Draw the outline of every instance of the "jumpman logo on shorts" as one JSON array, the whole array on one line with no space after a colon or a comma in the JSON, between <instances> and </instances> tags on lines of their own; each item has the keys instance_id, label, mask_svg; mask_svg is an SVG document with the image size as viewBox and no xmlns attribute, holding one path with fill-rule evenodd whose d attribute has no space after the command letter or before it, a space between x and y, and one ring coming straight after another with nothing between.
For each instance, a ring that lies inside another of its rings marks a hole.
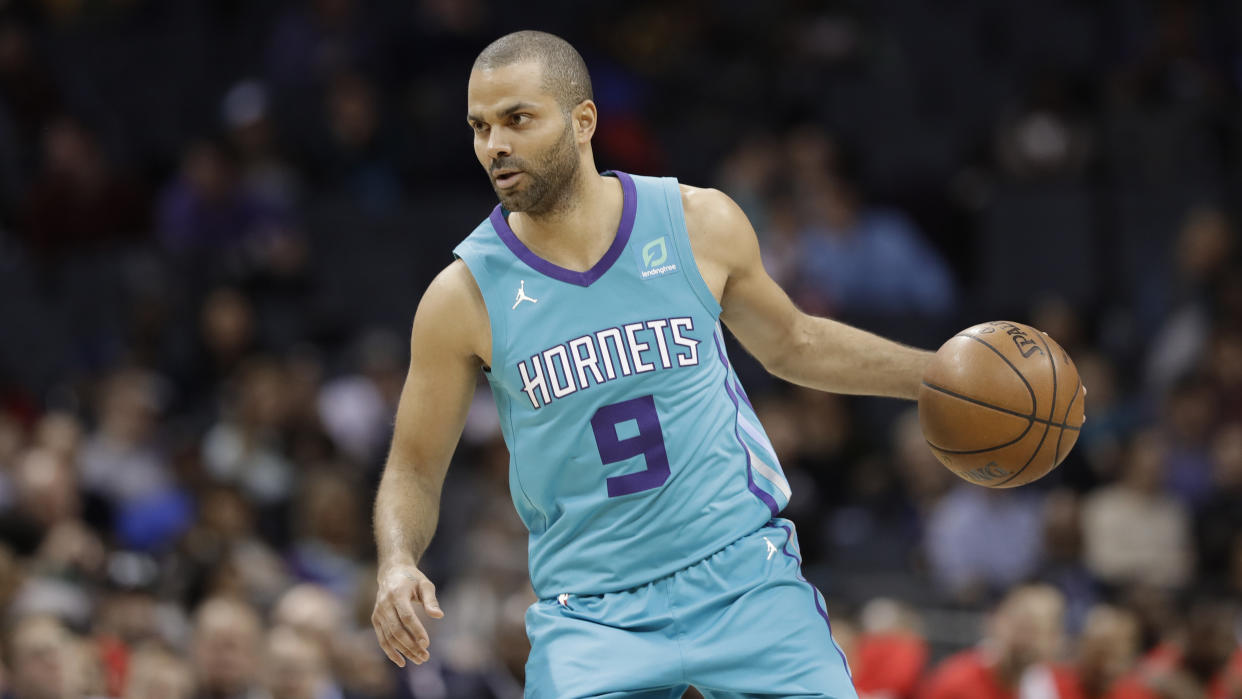
<instances>
[{"instance_id":1,"label":"jumpman logo on shorts","mask_svg":"<svg viewBox=\"0 0 1242 699\"><path fill-rule=\"evenodd\" d=\"M527 296L524 290L524 280L521 280L516 299L512 309L516 309L519 304L523 301L528 301L532 303L538 303L537 299Z\"/></svg>"},{"instance_id":2,"label":"jumpman logo on shorts","mask_svg":"<svg viewBox=\"0 0 1242 699\"><path fill-rule=\"evenodd\" d=\"M766 560L770 560L773 555L778 551L777 547L766 537L763 537L767 547L767 556Z\"/></svg>"}]
</instances>

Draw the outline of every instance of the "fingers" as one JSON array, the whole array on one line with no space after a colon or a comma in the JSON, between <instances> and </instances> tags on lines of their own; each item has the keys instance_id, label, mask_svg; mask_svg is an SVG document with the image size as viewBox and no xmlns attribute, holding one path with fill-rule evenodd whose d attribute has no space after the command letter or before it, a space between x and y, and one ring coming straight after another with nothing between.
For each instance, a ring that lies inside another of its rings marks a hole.
<instances>
[{"instance_id":1,"label":"fingers","mask_svg":"<svg viewBox=\"0 0 1242 699\"><path fill-rule=\"evenodd\" d=\"M411 602L407 599L398 599L395 605L396 615L399 621L400 629L412 647L421 650L429 646L430 641L429 635L421 621L417 616Z\"/></svg>"},{"instance_id":2,"label":"fingers","mask_svg":"<svg viewBox=\"0 0 1242 699\"><path fill-rule=\"evenodd\" d=\"M416 664L421 664L429 659L429 653L422 648L417 646L408 632L398 624L381 622L375 625L377 635L386 654L394 663L401 667L405 667L405 660L409 659Z\"/></svg>"},{"instance_id":3,"label":"fingers","mask_svg":"<svg viewBox=\"0 0 1242 699\"><path fill-rule=\"evenodd\" d=\"M418 585L418 594L428 615L434 618L441 618L444 616L443 612L440 608L435 593L435 586L428 580L423 580Z\"/></svg>"},{"instance_id":4,"label":"fingers","mask_svg":"<svg viewBox=\"0 0 1242 699\"><path fill-rule=\"evenodd\" d=\"M390 661L400 667L405 667L405 661L403 657L394 650L383 627L380 623L373 621L373 626L380 646L383 651Z\"/></svg>"}]
</instances>

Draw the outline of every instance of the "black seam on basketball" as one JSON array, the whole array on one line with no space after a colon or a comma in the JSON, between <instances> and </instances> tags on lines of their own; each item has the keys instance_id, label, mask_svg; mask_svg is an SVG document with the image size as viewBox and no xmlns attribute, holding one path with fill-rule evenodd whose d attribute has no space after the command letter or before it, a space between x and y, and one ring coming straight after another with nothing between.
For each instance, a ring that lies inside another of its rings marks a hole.
<instances>
[{"instance_id":1,"label":"black seam on basketball","mask_svg":"<svg viewBox=\"0 0 1242 699\"><path fill-rule=\"evenodd\" d=\"M1031 413L1028 417L1036 419L1036 414L1037 402L1034 390L1023 374L1017 368L1002 352L985 341L972 335L963 334L959 334L954 337L962 337L970 339L979 343L986 347L1003 360L1014 372L1024 384L1030 396L1031 402Z\"/></svg>"},{"instance_id":2,"label":"black seam on basketball","mask_svg":"<svg viewBox=\"0 0 1242 699\"><path fill-rule=\"evenodd\" d=\"M1035 417L978 400L955 392L943 387L923 381L922 385L937 392L1006 414L1025 419L1031 422L1076 431L1081 428L1063 423L1058 423Z\"/></svg>"},{"instance_id":3,"label":"black seam on basketball","mask_svg":"<svg viewBox=\"0 0 1242 699\"><path fill-rule=\"evenodd\" d=\"M1048 421L1045 425L1045 431L1028 460L1021 468L1007 478L997 483L992 487L1000 487L1011 481L1023 472L1033 461L1040 452L1051 427L1051 420L1054 416L1057 384L1055 362L1052 357L1046 341L1039 334L1038 330L1035 338L1043 343L1045 352L1052 368L1052 397ZM1033 412L1037 412L1037 404L1033 406ZM1062 432L1065 426L1062 425Z\"/></svg>"},{"instance_id":4,"label":"black seam on basketball","mask_svg":"<svg viewBox=\"0 0 1242 699\"><path fill-rule=\"evenodd\" d=\"M956 450L943 448L925 439L930 447L945 453L964 455L983 453L1006 447L1016 443L1025 437L1035 423L1033 419L1027 416L1019 416L1027 420L1027 425L1021 433L1011 441L984 449L968 450ZM959 395L923 381L923 385L949 396L977 404L983 407L994 408L994 406Z\"/></svg>"},{"instance_id":5,"label":"black seam on basketball","mask_svg":"<svg viewBox=\"0 0 1242 699\"><path fill-rule=\"evenodd\" d=\"M1080 378L1077 386L1068 404L1062 420L1062 426L1068 421L1068 415L1083 386ZM1064 425L1061 430L1058 436L1056 448L1054 455L1058 463L1061 459L1059 448L1064 435Z\"/></svg>"}]
</instances>

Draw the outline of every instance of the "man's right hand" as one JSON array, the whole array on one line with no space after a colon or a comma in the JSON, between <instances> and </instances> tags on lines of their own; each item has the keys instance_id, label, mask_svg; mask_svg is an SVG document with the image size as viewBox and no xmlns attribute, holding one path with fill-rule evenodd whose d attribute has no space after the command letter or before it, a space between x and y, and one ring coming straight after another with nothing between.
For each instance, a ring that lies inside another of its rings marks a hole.
<instances>
[{"instance_id":1,"label":"man's right hand","mask_svg":"<svg viewBox=\"0 0 1242 699\"><path fill-rule=\"evenodd\" d=\"M413 564L391 565L381 570L378 579L378 589L372 621L380 645L390 660L399 666L404 668L406 657L418 665L428 660L429 636L423 623L416 613L414 606L418 603L429 617L438 619L444 617L435 595L435 587L425 575Z\"/></svg>"}]
</instances>

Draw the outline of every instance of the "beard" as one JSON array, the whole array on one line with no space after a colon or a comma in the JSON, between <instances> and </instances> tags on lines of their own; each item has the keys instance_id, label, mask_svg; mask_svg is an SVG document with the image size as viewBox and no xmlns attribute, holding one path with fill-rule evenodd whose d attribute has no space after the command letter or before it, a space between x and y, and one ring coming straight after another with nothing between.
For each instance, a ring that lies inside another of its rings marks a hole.
<instances>
[{"instance_id":1,"label":"beard","mask_svg":"<svg viewBox=\"0 0 1242 699\"><path fill-rule=\"evenodd\" d=\"M579 154L575 145L572 128L568 123L562 135L554 145L531 161L514 157L503 157L492 162L491 170L511 168L521 170L526 176L526 182L507 189L500 189L492 178L492 186L503 207L511 212L519 212L535 215L542 215L556 210L568 199L571 187L580 169Z\"/></svg>"}]
</instances>

